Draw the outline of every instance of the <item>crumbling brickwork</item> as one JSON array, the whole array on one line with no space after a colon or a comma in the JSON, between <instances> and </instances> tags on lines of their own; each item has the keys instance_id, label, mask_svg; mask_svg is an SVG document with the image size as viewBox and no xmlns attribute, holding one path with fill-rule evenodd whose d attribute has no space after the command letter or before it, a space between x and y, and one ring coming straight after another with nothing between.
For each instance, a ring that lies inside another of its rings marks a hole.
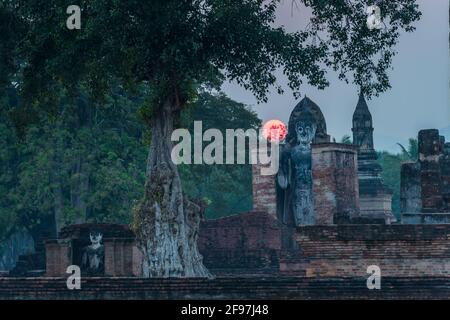
<instances>
[{"instance_id":1,"label":"crumbling brickwork","mask_svg":"<svg viewBox=\"0 0 450 320\"><path fill-rule=\"evenodd\" d=\"M276 205L277 201L276 196L276 180L275 175L263 175L261 171L262 168L267 166L258 163L253 165L252 166L252 183L253 205L253 211L265 212L275 217L277 216L277 209Z\"/></svg>"},{"instance_id":2,"label":"crumbling brickwork","mask_svg":"<svg viewBox=\"0 0 450 320\"><path fill-rule=\"evenodd\" d=\"M340 223L347 223L353 218L357 217L359 213L359 198L357 168L357 156L356 147L352 145L332 143L313 144L312 153L313 181L314 207L316 218L316 224L321 225L326 225Z\"/></svg>"},{"instance_id":3,"label":"crumbling brickwork","mask_svg":"<svg viewBox=\"0 0 450 320\"><path fill-rule=\"evenodd\" d=\"M367 266L376 265L380 267L383 276L419 277L432 276L441 276L450 277L450 225L343 225L341 226L304 226L298 228L295 236L300 249L300 253L285 253L280 260L280 273L285 274L298 274L310 277L341 277L366 276Z\"/></svg>"},{"instance_id":4,"label":"crumbling brickwork","mask_svg":"<svg viewBox=\"0 0 450 320\"><path fill-rule=\"evenodd\" d=\"M0 299L65 299L117 299L212 298L216 297L245 299L256 298L296 298L300 299L323 298L403 298L428 299L449 297L450 259L450 225L349 225L303 226L298 228L293 235L299 247L284 251L281 239L285 231L276 219L266 213L252 212L225 218L202 222L199 247L205 259L205 263L218 278L214 280L198 279L154 279L130 278L130 274L116 273L124 277L82 278L82 291L67 290L65 284L67 275L63 273L56 275L64 278L0 279ZM381 269L383 290L368 290L366 284L368 265L378 265ZM59 251L50 251L49 259L62 259L66 257L67 247L60 243ZM113 262L105 262L111 265L123 262L119 256L125 247L121 245L122 241L116 241L116 246L108 246L118 253Z\"/></svg>"},{"instance_id":5,"label":"crumbling brickwork","mask_svg":"<svg viewBox=\"0 0 450 320\"><path fill-rule=\"evenodd\" d=\"M80 246L88 242L90 232L94 230L103 234L103 238L102 242L104 246L105 258L105 276L142 276L142 255L140 251L136 246L134 233L128 226L116 224L79 224L64 227L59 234L59 239L46 241L46 276L52 277L65 276L67 267L71 265L79 265L81 261L77 261L77 252L79 252Z\"/></svg>"},{"instance_id":6,"label":"crumbling brickwork","mask_svg":"<svg viewBox=\"0 0 450 320\"><path fill-rule=\"evenodd\" d=\"M111 299L131 300L136 299L150 300L161 299L219 299L223 300L272 299L415 299L419 300L428 299L450 299L450 287L445 284L449 280L443 277L383 277L381 290L368 290L366 284L366 277L336 278L321 279L300 277L277 277L257 276L255 277L222 277L211 280L206 279L120 278L81 278L81 284L82 290L68 290L66 286L66 278L0 278L0 299L35 299L39 300L54 299L86 300ZM169 319L176 318L175 314L179 314L179 309L171 308L166 315Z\"/></svg>"},{"instance_id":7,"label":"crumbling brickwork","mask_svg":"<svg viewBox=\"0 0 450 320\"><path fill-rule=\"evenodd\" d=\"M403 222L418 223L450 223L450 144L445 142L444 137L439 135L439 131L435 129L420 130L418 137L419 151L419 159L415 162L403 163L401 173L401 207Z\"/></svg>"},{"instance_id":8,"label":"crumbling brickwork","mask_svg":"<svg viewBox=\"0 0 450 320\"><path fill-rule=\"evenodd\" d=\"M355 146L346 144L330 143L312 144L312 165L314 208L316 224L323 224L346 223L359 216L359 197L357 167L357 150ZM252 165L253 175L253 211L264 212L276 218L277 212L276 175L261 175L261 164Z\"/></svg>"},{"instance_id":9,"label":"crumbling brickwork","mask_svg":"<svg viewBox=\"0 0 450 320\"><path fill-rule=\"evenodd\" d=\"M302 226L297 228L291 236L296 240L297 247L286 248L283 244L283 234L291 232L289 228L285 228L269 215L257 211L211 221L206 221L202 224L199 247L209 269L219 276L223 275L272 274L325 278L330 277L366 277L368 265L377 265L381 268L383 276L403 277L450 276L450 224L438 225L387 225L383 224Z\"/></svg>"},{"instance_id":10,"label":"crumbling brickwork","mask_svg":"<svg viewBox=\"0 0 450 320\"><path fill-rule=\"evenodd\" d=\"M421 184L420 173L420 162L408 162L402 164L401 171L401 185L400 189L401 195L401 209L402 213L416 213L421 212L422 206Z\"/></svg>"},{"instance_id":11,"label":"crumbling brickwork","mask_svg":"<svg viewBox=\"0 0 450 320\"><path fill-rule=\"evenodd\" d=\"M282 236L281 227L276 218L264 212L249 212L214 220L210 220L204 221L201 225L199 236L199 249L204 259L205 266L214 273L226 273L234 272L242 274L269 272L274 268L278 271L278 253L282 247Z\"/></svg>"},{"instance_id":12,"label":"crumbling brickwork","mask_svg":"<svg viewBox=\"0 0 450 320\"><path fill-rule=\"evenodd\" d=\"M64 241L52 240L46 241L46 276L52 277L57 276L62 276L66 274L67 267L73 264L72 261L70 246L70 242Z\"/></svg>"}]
</instances>

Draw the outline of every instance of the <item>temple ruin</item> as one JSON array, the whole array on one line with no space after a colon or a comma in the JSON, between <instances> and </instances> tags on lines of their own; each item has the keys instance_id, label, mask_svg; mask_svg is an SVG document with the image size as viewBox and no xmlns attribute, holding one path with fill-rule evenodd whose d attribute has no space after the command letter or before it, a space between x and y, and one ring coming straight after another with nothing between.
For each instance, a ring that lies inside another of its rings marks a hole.
<instances>
[{"instance_id":1,"label":"temple ruin","mask_svg":"<svg viewBox=\"0 0 450 320\"><path fill-rule=\"evenodd\" d=\"M417 161L404 163L401 169L401 205L402 221L405 223L450 223L450 143L446 143L444 137L439 135L439 131L435 129L421 130L418 135L418 139L419 155Z\"/></svg>"},{"instance_id":2,"label":"temple ruin","mask_svg":"<svg viewBox=\"0 0 450 320\"><path fill-rule=\"evenodd\" d=\"M422 130L419 134L419 160L402 165L401 188L402 216L399 222L393 218L391 207L392 192L383 182L374 147L372 118L362 93L353 116L353 144L331 143L324 116L316 103L305 97L294 109L290 117L287 138L280 146L281 170L276 175L262 175L261 164L253 164L253 211L201 222L198 245L205 265L217 279L141 279L142 256L137 248L134 234L127 225L89 224L65 226L56 238L45 241L46 269L42 279L38 278L0 278L0 297L9 297L8 287L21 288L23 297L34 298L51 297L84 298L184 298L188 297L211 298L343 298L372 298L376 297L413 298L447 297L450 293L442 284L450 275L450 146L436 130ZM83 265L84 252L90 253L100 267L84 280L84 292L70 292L55 283L67 276L66 270L69 265ZM378 292L366 289L367 266L378 265L388 288ZM20 276L35 274L22 268Z\"/></svg>"}]
</instances>

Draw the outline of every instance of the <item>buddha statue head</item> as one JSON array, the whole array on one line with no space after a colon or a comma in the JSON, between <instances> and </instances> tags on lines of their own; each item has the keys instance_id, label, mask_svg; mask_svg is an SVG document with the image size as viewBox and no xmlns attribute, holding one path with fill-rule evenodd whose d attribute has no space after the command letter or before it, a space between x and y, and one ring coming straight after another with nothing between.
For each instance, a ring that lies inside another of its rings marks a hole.
<instances>
[{"instance_id":1,"label":"buddha statue head","mask_svg":"<svg viewBox=\"0 0 450 320\"><path fill-rule=\"evenodd\" d=\"M295 145L308 142L307 141L315 143L329 142L330 138L327 134L326 129L326 125L324 117L319 107L307 97L304 97L297 105L292 112L289 119L287 140L291 145Z\"/></svg>"}]
</instances>

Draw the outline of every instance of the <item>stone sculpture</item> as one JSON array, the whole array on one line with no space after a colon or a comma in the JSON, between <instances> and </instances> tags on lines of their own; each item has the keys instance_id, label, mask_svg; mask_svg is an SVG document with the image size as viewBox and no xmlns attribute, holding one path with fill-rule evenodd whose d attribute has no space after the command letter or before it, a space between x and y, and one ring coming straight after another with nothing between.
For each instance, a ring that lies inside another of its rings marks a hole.
<instances>
[{"instance_id":1,"label":"stone sculpture","mask_svg":"<svg viewBox=\"0 0 450 320\"><path fill-rule=\"evenodd\" d=\"M95 233L90 233L90 238L91 244L83 248L82 263L81 269L84 274L91 275L104 275L104 247L101 243L103 237L101 233L93 232Z\"/></svg>"},{"instance_id":2,"label":"stone sculpture","mask_svg":"<svg viewBox=\"0 0 450 320\"><path fill-rule=\"evenodd\" d=\"M310 225L315 223L313 194L312 191L312 175L311 144L314 142L329 142L329 137L326 133L326 126L324 118L318 106L308 98L306 96L294 109L290 117L288 131L287 142L282 148L280 160L280 168L277 177L277 182L279 187L278 202L278 214L281 221L289 226Z\"/></svg>"}]
</instances>

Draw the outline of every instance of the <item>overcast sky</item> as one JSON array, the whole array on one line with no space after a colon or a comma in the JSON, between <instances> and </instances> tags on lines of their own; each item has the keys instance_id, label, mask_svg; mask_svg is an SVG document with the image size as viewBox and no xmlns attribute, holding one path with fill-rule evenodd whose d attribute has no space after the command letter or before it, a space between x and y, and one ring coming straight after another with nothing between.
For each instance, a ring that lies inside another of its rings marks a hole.
<instances>
[{"instance_id":1,"label":"overcast sky","mask_svg":"<svg viewBox=\"0 0 450 320\"><path fill-rule=\"evenodd\" d=\"M450 142L450 94L449 83L450 79L449 32L449 0L418 0L422 16L421 20L414 25L418 28L415 32L402 34L397 47L398 53L393 62L393 69L390 73L392 89L369 101L368 104L374 120L375 149L399 152L396 142L407 143L408 137L417 137L418 130L430 128L447 129L442 131ZM346 134L351 135L351 123L352 115L358 99L357 87L338 80L335 74L330 72L328 77L332 85L324 90L318 90L306 85L302 88L302 97L305 94L318 104L325 116L329 134L339 140ZM223 87L224 92L233 99L252 106L262 120L279 119L287 123L290 113L297 103L287 86L284 95L279 95L274 91L270 94L268 102L263 104L257 104L252 94L232 83L226 83ZM279 8L277 24L281 24L291 31L303 29L308 13L301 10L291 11L290 1L284 0L284 4ZM280 76L280 83L286 83Z\"/></svg>"}]
</instances>

